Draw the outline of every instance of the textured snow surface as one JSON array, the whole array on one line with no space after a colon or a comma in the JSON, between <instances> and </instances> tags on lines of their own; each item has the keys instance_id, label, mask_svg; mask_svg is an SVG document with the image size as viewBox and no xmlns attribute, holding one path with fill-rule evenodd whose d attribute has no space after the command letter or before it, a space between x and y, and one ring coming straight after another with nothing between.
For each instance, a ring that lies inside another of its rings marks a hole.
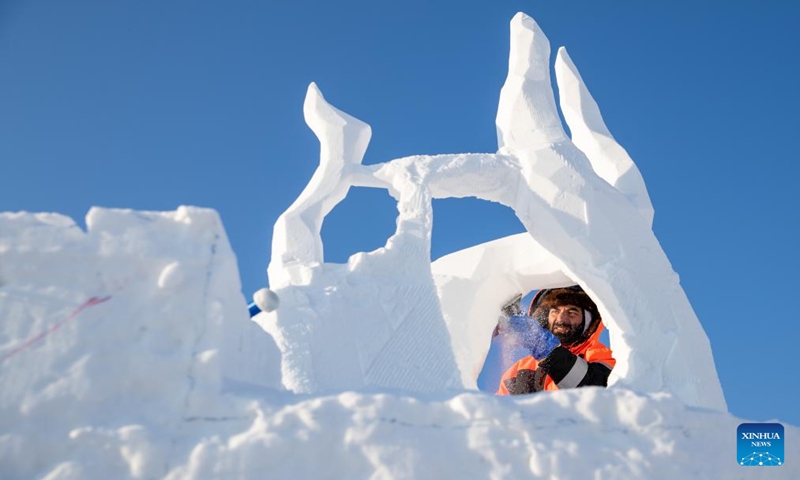
<instances>
[{"instance_id":1,"label":"textured snow surface","mask_svg":"<svg viewBox=\"0 0 800 480\"><path fill-rule=\"evenodd\" d=\"M185 436L190 438L205 430L206 419L223 418L240 409L236 400L221 395L224 377L229 385L278 387L280 358L268 335L249 321L240 290L238 269L218 216L215 211L183 207L176 211L163 213L92 209L87 216L88 232L83 232L71 219L55 214L0 213L0 428L0 478L37 478L63 462L75 462L57 467L65 473L51 478L70 478L68 471L87 471L74 478L121 478L114 472L125 471L135 478L161 477L172 459L189 446L178 441Z\"/></svg>"},{"instance_id":2,"label":"textured snow surface","mask_svg":"<svg viewBox=\"0 0 800 480\"><path fill-rule=\"evenodd\" d=\"M175 478L250 478L259 474L267 478L339 479L344 478L407 479L478 478L496 479L543 478L573 479L798 478L800 467L796 462L767 470L743 467L736 463L735 431L740 421L728 414L686 407L669 395L638 395L628 390L591 388L518 398L494 397L485 393L464 393L437 399L382 394L372 395L350 392L304 400L289 404L263 402L253 405L251 427L236 436L206 439L195 448L187 464L176 471ZM786 436L796 437L800 429L789 427ZM796 456L800 449L788 448L786 455Z\"/></svg>"}]
</instances>

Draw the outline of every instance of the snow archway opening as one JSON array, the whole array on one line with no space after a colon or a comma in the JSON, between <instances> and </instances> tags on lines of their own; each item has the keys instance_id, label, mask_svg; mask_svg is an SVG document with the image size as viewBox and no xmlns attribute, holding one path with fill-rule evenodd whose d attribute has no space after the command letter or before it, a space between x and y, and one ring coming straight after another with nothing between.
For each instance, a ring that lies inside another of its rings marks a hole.
<instances>
[{"instance_id":1,"label":"snow archway opening","mask_svg":"<svg viewBox=\"0 0 800 480\"><path fill-rule=\"evenodd\" d=\"M467 388L479 389L478 380L484 367L491 342L491 336L500 314L500 307L520 292L526 296L529 292L541 289L572 285L577 283L562 272L560 263L546 251L526 232L477 245L445 256L432 263L432 271L441 301L442 311L452 339L453 349L461 367L462 381Z\"/></svg>"},{"instance_id":2,"label":"snow archway opening","mask_svg":"<svg viewBox=\"0 0 800 480\"><path fill-rule=\"evenodd\" d=\"M502 204L473 197L463 197L459 198L434 198L432 202L433 220L433 225L431 237L431 262L451 253L505 236L525 232L525 227L519 220L512 209Z\"/></svg>"},{"instance_id":3,"label":"snow archway opening","mask_svg":"<svg viewBox=\"0 0 800 480\"><path fill-rule=\"evenodd\" d=\"M324 261L328 263L345 264L352 255L361 252L368 252L383 247L387 238L392 234L395 228L396 201L390 197L385 189L375 188L354 187L349 189L347 196L333 208L330 214L325 217L321 229L321 236L324 247Z\"/></svg>"}]
</instances>

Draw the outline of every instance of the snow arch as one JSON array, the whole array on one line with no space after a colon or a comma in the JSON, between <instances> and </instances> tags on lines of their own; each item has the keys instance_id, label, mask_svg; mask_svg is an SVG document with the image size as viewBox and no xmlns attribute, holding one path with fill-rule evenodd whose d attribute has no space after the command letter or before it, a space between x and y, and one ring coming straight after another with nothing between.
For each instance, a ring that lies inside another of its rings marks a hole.
<instances>
[{"instance_id":1,"label":"snow arch","mask_svg":"<svg viewBox=\"0 0 800 480\"><path fill-rule=\"evenodd\" d=\"M371 136L370 126L329 105L314 83L309 87L304 106L305 119L321 142L320 165L306 188L275 224L269 276L270 286L281 297L281 308L255 318L274 338L283 355L282 372L284 386L297 392L377 387L424 391L474 387L500 304L516 292L578 282L595 299L609 329L617 363L610 381L639 391L670 391L688 404L723 410L726 406L706 336L651 228L653 212L644 182L635 164L606 128L597 106L564 48L558 51L555 68L562 109L573 138L567 136L559 119L550 80L548 40L533 19L520 13L511 21L511 46L508 77L501 91L496 122L499 148L496 154L463 154L405 157L366 167L361 162ZM347 195L350 186L386 188L398 203L397 229L382 249L353 255L345 265L325 264L320 231L324 216ZM448 255L431 265L430 248L432 217L431 199L468 196L496 202L512 208L529 233L505 238Z\"/></svg>"}]
</instances>

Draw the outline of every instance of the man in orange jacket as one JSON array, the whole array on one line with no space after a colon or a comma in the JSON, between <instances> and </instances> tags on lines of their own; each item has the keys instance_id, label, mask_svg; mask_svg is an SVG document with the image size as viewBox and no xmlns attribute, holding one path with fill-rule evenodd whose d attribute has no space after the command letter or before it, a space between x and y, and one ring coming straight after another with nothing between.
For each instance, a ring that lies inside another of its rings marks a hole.
<instances>
[{"instance_id":1,"label":"man in orange jacket","mask_svg":"<svg viewBox=\"0 0 800 480\"><path fill-rule=\"evenodd\" d=\"M615 363L611 350L598 340L604 327L597 306L578 285L572 287L540 290L533 299L527 315L512 315L498 326L500 331L509 333L532 354L515 363L502 377L497 395L527 394L545 390L554 390L587 386L606 386L609 375Z\"/></svg>"}]
</instances>

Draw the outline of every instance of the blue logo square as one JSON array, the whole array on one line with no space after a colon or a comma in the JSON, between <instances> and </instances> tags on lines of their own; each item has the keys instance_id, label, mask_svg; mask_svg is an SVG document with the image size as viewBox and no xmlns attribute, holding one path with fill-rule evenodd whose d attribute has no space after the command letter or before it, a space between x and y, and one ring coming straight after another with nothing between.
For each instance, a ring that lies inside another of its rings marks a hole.
<instances>
[{"instance_id":1,"label":"blue logo square","mask_svg":"<svg viewBox=\"0 0 800 480\"><path fill-rule=\"evenodd\" d=\"M778 423L742 423L737 430L737 463L742 466L781 466L784 462L784 426Z\"/></svg>"}]
</instances>

